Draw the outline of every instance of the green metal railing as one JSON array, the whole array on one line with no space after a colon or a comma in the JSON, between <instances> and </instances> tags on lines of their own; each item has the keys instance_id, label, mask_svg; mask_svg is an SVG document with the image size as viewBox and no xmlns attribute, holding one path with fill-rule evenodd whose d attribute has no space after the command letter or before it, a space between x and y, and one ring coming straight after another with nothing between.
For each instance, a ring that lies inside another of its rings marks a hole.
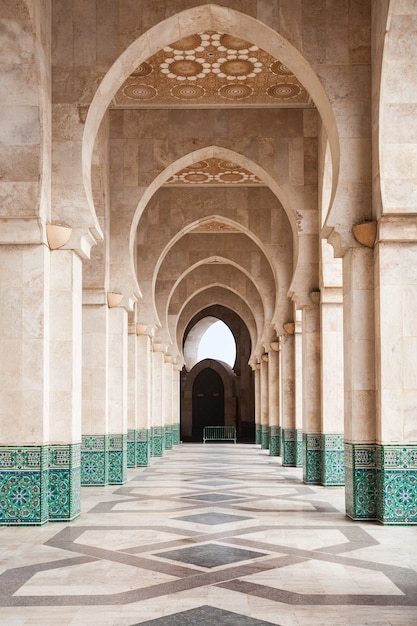
<instances>
[{"instance_id":1,"label":"green metal railing","mask_svg":"<svg viewBox=\"0 0 417 626\"><path fill-rule=\"evenodd\" d=\"M203 428L203 443L206 443L206 441L233 441L236 445L236 428L232 426L207 426Z\"/></svg>"}]
</instances>

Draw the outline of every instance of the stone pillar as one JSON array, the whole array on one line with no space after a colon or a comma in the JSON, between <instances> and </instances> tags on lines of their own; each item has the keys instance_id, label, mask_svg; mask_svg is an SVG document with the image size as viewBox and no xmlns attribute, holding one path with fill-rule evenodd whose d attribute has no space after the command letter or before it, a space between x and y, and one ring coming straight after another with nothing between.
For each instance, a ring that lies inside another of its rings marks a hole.
<instances>
[{"instance_id":1,"label":"stone pillar","mask_svg":"<svg viewBox=\"0 0 417 626\"><path fill-rule=\"evenodd\" d=\"M80 513L81 449L81 398L82 376L82 263L80 258L73 250L56 250L51 253L50 262L50 353L49 430L49 520L68 521L75 519Z\"/></svg>"},{"instance_id":2,"label":"stone pillar","mask_svg":"<svg viewBox=\"0 0 417 626\"><path fill-rule=\"evenodd\" d=\"M136 324L137 340L137 361L136 365L137 373L137 398L138 408L136 442L136 461L138 466L145 466L149 465L150 459L151 430L152 420L152 367L151 344L151 337L147 332L148 326Z\"/></svg>"},{"instance_id":3,"label":"stone pillar","mask_svg":"<svg viewBox=\"0 0 417 626\"><path fill-rule=\"evenodd\" d=\"M162 456L164 451L164 415L163 396L164 388L163 383L164 353L161 344L154 342L152 354L152 407L151 452L151 456Z\"/></svg>"},{"instance_id":4,"label":"stone pillar","mask_svg":"<svg viewBox=\"0 0 417 626\"><path fill-rule=\"evenodd\" d=\"M268 368L268 354L263 354L261 358L260 377L261 401L260 410L261 408L261 449L269 449L269 391Z\"/></svg>"},{"instance_id":5,"label":"stone pillar","mask_svg":"<svg viewBox=\"0 0 417 626\"><path fill-rule=\"evenodd\" d=\"M320 337L320 305L315 303L303 308L302 356L303 368L303 482L308 483L321 483L321 400L320 396L321 380Z\"/></svg>"},{"instance_id":6,"label":"stone pillar","mask_svg":"<svg viewBox=\"0 0 417 626\"><path fill-rule=\"evenodd\" d=\"M138 408L137 403L137 347L136 324L129 322L128 329L128 384L127 407L127 467L137 467L137 444L136 440L138 428L137 423L137 412Z\"/></svg>"},{"instance_id":7,"label":"stone pillar","mask_svg":"<svg viewBox=\"0 0 417 626\"><path fill-rule=\"evenodd\" d=\"M269 448L271 456L280 456L280 445L281 401L281 339L279 338L271 343L271 349L269 353L268 366L269 390Z\"/></svg>"},{"instance_id":8,"label":"stone pillar","mask_svg":"<svg viewBox=\"0 0 417 626\"><path fill-rule=\"evenodd\" d=\"M164 408L163 412L164 416L164 445L165 449L172 449L172 430L173 418L172 414L173 408L173 373L172 358L169 354L164 356L163 373L164 380L163 384L164 396L163 400L164 404Z\"/></svg>"},{"instance_id":9,"label":"stone pillar","mask_svg":"<svg viewBox=\"0 0 417 626\"><path fill-rule=\"evenodd\" d=\"M261 445L262 441L262 435L261 412L261 393L260 370L260 364L256 363L254 371L254 377L255 399L255 444Z\"/></svg>"},{"instance_id":10,"label":"stone pillar","mask_svg":"<svg viewBox=\"0 0 417 626\"><path fill-rule=\"evenodd\" d=\"M180 373L183 367L179 364L174 364L173 367L173 417L172 436L172 440L173 446L179 445L180 441Z\"/></svg>"},{"instance_id":11,"label":"stone pillar","mask_svg":"<svg viewBox=\"0 0 417 626\"><path fill-rule=\"evenodd\" d=\"M50 251L45 245L0 245L0 286L1 290L0 307L1 314L0 335L0 402L2 417L2 438L0 450L0 524L43 524L48 521L49 391L49 273Z\"/></svg>"},{"instance_id":12,"label":"stone pillar","mask_svg":"<svg viewBox=\"0 0 417 626\"><path fill-rule=\"evenodd\" d=\"M82 352L82 441L81 464L81 484L86 486L91 485L108 485L108 351L107 347L108 339L108 309L104 291L97 290L95 294L84 292L83 297L82 323L83 327Z\"/></svg>"},{"instance_id":13,"label":"stone pillar","mask_svg":"<svg viewBox=\"0 0 417 626\"><path fill-rule=\"evenodd\" d=\"M290 467L301 467L303 463L303 373L302 346L302 310L296 310L296 319L294 323L294 335L285 337L285 349L284 353L285 375L283 415L283 465Z\"/></svg>"},{"instance_id":14,"label":"stone pillar","mask_svg":"<svg viewBox=\"0 0 417 626\"><path fill-rule=\"evenodd\" d=\"M321 292L321 394L322 420L321 455L321 484L326 486L337 485L344 485L344 418L343 355L343 299L342 290L337 288L323 288Z\"/></svg>"},{"instance_id":15,"label":"stone pillar","mask_svg":"<svg viewBox=\"0 0 417 626\"><path fill-rule=\"evenodd\" d=\"M108 356L108 414L109 484L123 484L127 478L127 380L128 376L127 363L127 312L121 307L109 308L108 315L109 319Z\"/></svg>"},{"instance_id":16,"label":"stone pillar","mask_svg":"<svg viewBox=\"0 0 417 626\"><path fill-rule=\"evenodd\" d=\"M295 353L294 330L295 324L293 324L291 330L292 334L285 333L281 338L280 344L281 380L281 416L280 439L280 455L283 459L283 466L296 466L297 456L295 447L290 443L296 439L295 435L296 431L295 400ZM287 438L292 432L292 438ZM283 440L287 441L286 446Z\"/></svg>"},{"instance_id":17,"label":"stone pillar","mask_svg":"<svg viewBox=\"0 0 417 626\"><path fill-rule=\"evenodd\" d=\"M344 367L345 424L345 484L346 514L353 519L376 519L376 418L374 308L374 279L373 250L365 247L349 249L343 258L343 287Z\"/></svg>"},{"instance_id":18,"label":"stone pillar","mask_svg":"<svg viewBox=\"0 0 417 626\"><path fill-rule=\"evenodd\" d=\"M377 368L376 372L377 394L376 454L377 520L384 524L417 524L417 369L416 365L417 343L417 240L409 235L415 231L416 217L391 217L381 219L379 231L380 239L375 248L375 292Z\"/></svg>"}]
</instances>

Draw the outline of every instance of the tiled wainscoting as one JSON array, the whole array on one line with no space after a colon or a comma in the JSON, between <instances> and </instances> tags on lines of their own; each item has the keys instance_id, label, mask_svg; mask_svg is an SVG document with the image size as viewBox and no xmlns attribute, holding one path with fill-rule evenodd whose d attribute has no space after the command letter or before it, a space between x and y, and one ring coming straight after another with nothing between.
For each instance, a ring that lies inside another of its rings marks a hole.
<instances>
[{"instance_id":1,"label":"tiled wainscoting","mask_svg":"<svg viewBox=\"0 0 417 626\"><path fill-rule=\"evenodd\" d=\"M73 520L80 514L80 507L81 444L65 445L14 447L0 447L0 523L5 524L32 525L41 525L49 521Z\"/></svg>"},{"instance_id":2,"label":"tiled wainscoting","mask_svg":"<svg viewBox=\"0 0 417 626\"><path fill-rule=\"evenodd\" d=\"M417 446L356 444L345 443L346 490L346 512L354 520L376 519L384 524L417 524Z\"/></svg>"}]
</instances>

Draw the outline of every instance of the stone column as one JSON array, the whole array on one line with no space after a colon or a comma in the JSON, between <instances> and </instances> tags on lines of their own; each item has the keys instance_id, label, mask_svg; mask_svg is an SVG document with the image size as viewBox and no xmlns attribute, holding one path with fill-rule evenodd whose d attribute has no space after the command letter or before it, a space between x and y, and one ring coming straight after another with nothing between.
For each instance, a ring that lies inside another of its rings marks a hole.
<instances>
[{"instance_id":1,"label":"stone column","mask_svg":"<svg viewBox=\"0 0 417 626\"><path fill-rule=\"evenodd\" d=\"M268 366L269 390L269 448L271 456L280 456L280 434L281 412L281 338L278 338L271 343L271 349L269 353Z\"/></svg>"},{"instance_id":2,"label":"stone column","mask_svg":"<svg viewBox=\"0 0 417 626\"><path fill-rule=\"evenodd\" d=\"M281 388L282 392L281 397L281 416L280 439L280 454L283 459L283 466L296 466L297 459L296 448L292 443L296 440L295 390L295 344L294 337L295 323L290 324L290 332L286 332L281 338L280 346L281 364ZM292 438L288 437L292 432Z\"/></svg>"},{"instance_id":3,"label":"stone column","mask_svg":"<svg viewBox=\"0 0 417 626\"><path fill-rule=\"evenodd\" d=\"M365 247L349 249L343 258L343 288L344 364L345 427L345 484L346 514L353 519L376 519L376 450L375 446L376 430L375 353L374 308L374 271L373 250Z\"/></svg>"},{"instance_id":4,"label":"stone column","mask_svg":"<svg viewBox=\"0 0 417 626\"><path fill-rule=\"evenodd\" d=\"M108 347L108 309L104 290L89 290L83 293L82 324L83 329L82 348L82 441L81 464L81 485L108 485Z\"/></svg>"},{"instance_id":5,"label":"stone column","mask_svg":"<svg viewBox=\"0 0 417 626\"><path fill-rule=\"evenodd\" d=\"M160 343L154 342L152 354L152 407L151 452L151 456L162 456L164 451L164 416L163 395L164 389L163 382L164 353Z\"/></svg>"},{"instance_id":6,"label":"stone column","mask_svg":"<svg viewBox=\"0 0 417 626\"><path fill-rule=\"evenodd\" d=\"M1 314L0 335L0 397L2 432L0 452L0 524L42 524L48 521L49 391L50 378L49 357L49 275L50 250L44 245L0 245L0 286L1 290L0 307Z\"/></svg>"},{"instance_id":7,"label":"stone column","mask_svg":"<svg viewBox=\"0 0 417 626\"><path fill-rule=\"evenodd\" d=\"M108 431L109 453L109 484L123 484L127 478L127 380L128 376L127 365L127 338L128 334L127 321L127 312L121 307L109 308L108 367Z\"/></svg>"},{"instance_id":8,"label":"stone column","mask_svg":"<svg viewBox=\"0 0 417 626\"><path fill-rule=\"evenodd\" d=\"M261 358L260 376L261 404L261 446L262 449L269 449L269 391L268 368L268 354L263 354Z\"/></svg>"},{"instance_id":9,"label":"stone column","mask_svg":"<svg viewBox=\"0 0 417 626\"><path fill-rule=\"evenodd\" d=\"M164 404L164 437L165 435L164 444L165 449L172 449L172 431L173 417L172 413L173 409L173 371L172 358L169 354L164 356L163 373L164 380L163 384L164 396L163 400Z\"/></svg>"},{"instance_id":10,"label":"stone column","mask_svg":"<svg viewBox=\"0 0 417 626\"><path fill-rule=\"evenodd\" d=\"M50 257L50 353L49 430L49 520L72 520L80 515L81 447L81 399L82 377L82 263L80 258L73 250L54 250Z\"/></svg>"},{"instance_id":11,"label":"stone column","mask_svg":"<svg viewBox=\"0 0 417 626\"><path fill-rule=\"evenodd\" d=\"M261 393L260 370L260 364L256 363L254 371L254 377L255 399L255 443L260 446L262 442L262 435L261 412Z\"/></svg>"},{"instance_id":12,"label":"stone column","mask_svg":"<svg viewBox=\"0 0 417 626\"><path fill-rule=\"evenodd\" d=\"M375 248L375 272L376 348L377 360L376 381L377 385L376 466L377 504L376 517L382 524L417 524L417 369L416 365L417 343L417 239L415 235L417 219L415 215L408 217L382 217L379 227L379 239Z\"/></svg>"},{"instance_id":13,"label":"stone column","mask_svg":"<svg viewBox=\"0 0 417 626\"><path fill-rule=\"evenodd\" d=\"M172 441L174 446L180 444L180 373L183 367L179 364L174 364L173 367L173 418L172 437Z\"/></svg>"},{"instance_id":14,"label":"stone column","mask_svg":"<svg viewBox=\"0 0 417 626\"><path fill-rule=\"evenodd\" d=\"M128 424L127 431L127 467L137 467L137 445L136 438L138 429L137 420L138 405L137 404L137 347L136 324L129 322L128 329L128 384L127 407L127 420Z\"/></svg>"},{"instance_id":15,"label":"stone column","mask_svg":"<svg viewBox=\"0 0 417 626\"><path fill-rule=\"evenodd\" d=\"M302 356L303 368L303 479L305 483L321 483L321 399L320 395L321 377L320 342L320 303L313 303L303 308Z\"/></svg>"},{"instance_id":16,"label":"stone column","mask_svg":"<svg viewBox=\"0 0 417 626\"><path fill-rule=\"evenodd\" d=\"M343 299L342 290L338 288L322 288L321 293L321 403L322 410L321 471L321 484L326 486L337 485L344 485L344 418L343 355Z\"/></svg>"},{"instance_id":17,"label":"stone column","mask_svg":"<svg viewBox=\"0 0 417 626\"><path fill-rule=\"evenodd\" d=\"M283 465L291 467L301 467L303 463L303 369L302 342L302 312L299 308L296 312L296 319L294 323L294 336L285 338L285 353L284 351L285 374L286 384L285 382L283 417Z\"/></svg>"},{"instance_id":18,"label":"stone column","mask_svg":"<svg viewBox=\"0 0 417 626\"><path fill-rule=\"evenodd\" d=\"M152 367L151 338L146 325L142 325L136 324L137 340L137 361L136 365L137 373L137 398L138 408L136 442L136 461L138 466L149 466L150 458L151 429L152 423Z\"/></svg>"}]
</instances>

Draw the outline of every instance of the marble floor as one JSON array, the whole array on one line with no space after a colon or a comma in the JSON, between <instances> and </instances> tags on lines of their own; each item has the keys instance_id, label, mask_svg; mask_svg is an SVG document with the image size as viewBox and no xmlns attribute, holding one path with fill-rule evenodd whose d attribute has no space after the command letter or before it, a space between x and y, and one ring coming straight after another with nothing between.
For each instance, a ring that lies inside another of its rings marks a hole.
<instances>
[{"instance_id":1,"label":"marble floor","mask_svg":"<svg viewBox=\"0 0 417 626\"><path fill-rule=\"evenodd\" d=\"M0 624L10 626L30 625L49 626L129 626L134 625L175 626L225 626L298 625L401 626L417 625L417 527L384 527L372 522L354 523L344 516L344 488L327 488L303 485L301 469L282 467L280 458L271 457L257 446L225 444L184 444L152 460L151 467L130 469L126 485L82 489L82 515L73 523L49 523L42 527L0 527Z\"/></svg>"}]
</instances>

